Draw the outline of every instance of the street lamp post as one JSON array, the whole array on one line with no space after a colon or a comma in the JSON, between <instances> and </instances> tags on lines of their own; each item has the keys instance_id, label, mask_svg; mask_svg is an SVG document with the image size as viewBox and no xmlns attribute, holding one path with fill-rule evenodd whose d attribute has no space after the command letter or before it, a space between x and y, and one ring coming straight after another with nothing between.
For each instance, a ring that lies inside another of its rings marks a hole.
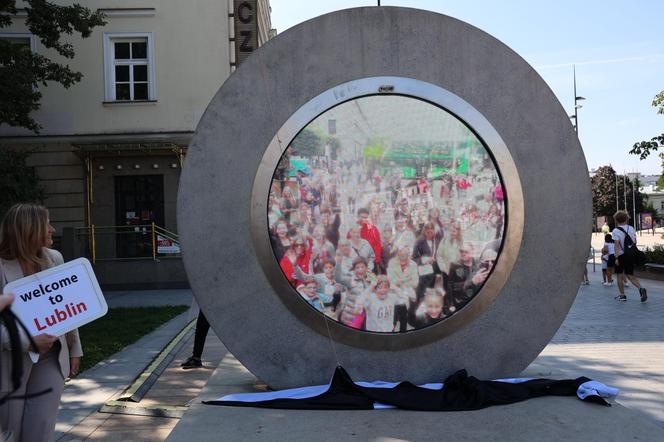
<instances>
[{"instance_id":1,"label":"street lamp post","mask_svg":"<svg viewBox=\"0 0 664 442\"><path fill-rule=\"evenodd\" d=\"M630 172L630 178L632 186L631 193L632 191L632 218L634 221L634 228L637 229L638 221L636 217L636 200L637 186L639 186L639 177L640 173L638 171Z\"/></svg>"},{"instance_id":2,"label":"street lamp post","mask_svg":"<svg viewBox=\"0 0 664 442\"><path fill-rule=\"evenodd\" d=\"M577 102L585 100L585 98L577 95L576 78L575 69L575 65L573 65L574 79L574 115L569 117L574 119L574 127L578 138L578 109L584 107Z\"/></svg>"},{"instance_id":3,"label":"street lamp post","mask_svg":"<svg viewBox=\"0 0 664 442\"><path fill-rule=\"evenodd\" d=\"M627 198L626 179L626 172L624 172L623 179L623 186L624 206L624 211L628 214Z\"/></svg>"},{"instance_id":4,"label":"street lamp post","mask_svg":"<svg viewBox=\"0 0 664 442\"><path fill-rule=\"evenodd\" d=\"M616 171L615 175L616 181L616 213L619 209L619 200L618 181L618 176Z\"/></svg>"}]
</instances>

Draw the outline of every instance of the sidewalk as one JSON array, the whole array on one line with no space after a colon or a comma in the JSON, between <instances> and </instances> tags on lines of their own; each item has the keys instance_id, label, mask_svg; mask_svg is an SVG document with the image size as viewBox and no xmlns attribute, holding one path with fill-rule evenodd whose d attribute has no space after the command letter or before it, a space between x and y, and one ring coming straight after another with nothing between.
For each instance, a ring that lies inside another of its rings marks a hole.
<instances>
[{"instance_id":1,"label":"sidewalk","mask_svg":"<svg viewBox=\"0 0 664 442\"><path fill-rule=\"evenodd\" d=\"M188 311L175 318L121 351L83 373L78 377L67 384L63 393L56 426L55 440L80 440L94 431L98 425L111 415L97 412L108 400L122 392L146 367L161 351L168 343L188 322ZM88 429L93 430L85 434ZM72 437L67 437L70 432Z\"/></svg>"},{"instance_id":2,"label":"sidewalk","mask_svg":"<svg viewBox=\"0 0 664 442\"><path fill-rule=\"evenodd\" d=\"M641 440L664 440L664 328L661 321L664 316L664 282L644 281L649 293L648 303L640 304L635 288L627 289L628 302L623 303L613 300L618 288L601 286L601 271L593 272L589 264L590 285L581 287L571 311L553 340L538 357L520 376L563 378L586 376L620 388L621 392L616 405L610 408L596 406L568 398L546 397L510 405L463 413L432 413L399 411L357 412L352 413L276 410L210 406L199 403L229 393L261 390L263 386L230 354L226 356L201 393L168 437L168 441L257 440L263 441L280 440L428 440L444 437L450 440L480 440L495 439L517 441L602 440L608 441Z\"/></svg>"},{"instance_id":3,"label":"sidewalk","mask_svg":"<svg viewBox=\"0 0 664 442\"><path fill-rule=\"evenodd\" d=\"M644 281L649 293L648 303L640 304L635 288L627 288L628 302L623 303L613 300L618 288L601 286L601 271L594 272L589 264L590 285L581 287L571 311L555 337L539 356L521 375L560 378L587 376L623 389L617 401L631 410L618 406L606 409L563 398L537 399L523 404L464 414L454 413L447 417L399 412L382 428L376 414L328 417L319 422L315 413L236 409L201 405L200 400L215 398L225 393L260 390L266 388L235 359L211 332L206 343L204 361L221 361L214 373L210 369L187 371L179 370L179 364L191 351L192 337L143 400L148 403L192 404L182 419L108 414L95 412L106 400L124 389L169 340L162 337L162 346L150 344L153 334L176 334L186 321L178 318L85 373L66 388L57 429L60 440L141 440L159 441L167 439L175 441L256 439L260 440L295 439L306 434L321 439L336 436L334 420L343 419L344 434L350 441L372 436L406 437L401 426L412 431L406 439L421 440L435 428L442 428L435 434L451 436L465 420L476 423L473 434L522 434L514 440L555 440L563 436L561 430L576 431L581 439L592 422L611 416L602 433L605 440L620 440L639 433L644 440L664 440L664 326L664 282ZM551 432L543 438L527 432L510 433L522 425L527 426L532 419L542 419L539 429ZM111 303L130 298L130 294L110 294ZM411 428L414 418L418 421L417 429ZM455 427L448 435L446 426ZM293 434L298 427L303 433Z\"/></svg>"},{"instance_id":4,"label":"sidewalk","mask_svg":"<svg viewBox=\"0 0 664 442\"><path fill-rule=\"evenodd\" d=\"M568 316L551 342L525 372L525 376L538 376L565 377L583 375L622 389L617 402L656 422L664 429L664 281L641 280L643 286L647 288L649 297L647 303L640 303L637 289L633 287L626 288L627 302L620 302L613 299L618 293L617 286L608 287L602 286L601 267L595 273L589 264L588 273L591 284L580 288L577 298Z\"/></svg>"},{"instance_id":5,"label":"sidewalk","mask_svg":"<svg viewBox=\"0 0 664 442\"><path fill-rule=\"evenodd\" d=\"M100 423L105 422L114 415L97 413L106 401L119 394L133 381L180 330L195 317L194 312L188 310L126 348L84 372L77 378L67 383L63 394L56 427L55 440L81 440L94 431ZM191 305L192 295L189 290L155 291L107 292L105 294L109 308L122 307L133 307L162 305ZM141 426L137 421L130 425L135 431ZM108 424L122 420L115 417ZM169 432L165 432L159 440L163 440ZM149 421L149 428L153 428L153 422ZM124 422L120 427L127 427ZM174 421L168 431L175 425Z\"/></svg>"}]
</instances>

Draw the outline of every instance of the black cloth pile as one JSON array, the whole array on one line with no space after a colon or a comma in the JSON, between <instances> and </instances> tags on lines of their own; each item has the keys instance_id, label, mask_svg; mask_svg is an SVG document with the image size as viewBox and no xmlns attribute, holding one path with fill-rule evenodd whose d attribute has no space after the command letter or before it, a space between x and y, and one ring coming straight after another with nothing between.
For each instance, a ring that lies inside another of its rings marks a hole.
<instances>
[{"instance_id":1,"label":"black cloth pile","mask_svg":"<svg viewBox=\"0 0 664 442\"><path fill-rule=\"evenodd\" d=\"M579 386L592 380L585 377L565 380L535 379L516 382L494 381L484 381L468 375L466 370L460 370L448 377L441 389L432 389L418 386L408 382L397 383L393 388L364 387L356 384L343 367L338 366L326 391L309 397L291 398L280 398L246 401L221 398L203 403L214 405L253 407L283 409L336 410L373 410L376 403L384 404L401 409L423 411L459 411L476 410L492 406L509 404L543 396L577 396L583 400L609 406L611 405L599 395L578 395ZM263 392L255 395L265 395Z\"/></svg>"}]
</instances>

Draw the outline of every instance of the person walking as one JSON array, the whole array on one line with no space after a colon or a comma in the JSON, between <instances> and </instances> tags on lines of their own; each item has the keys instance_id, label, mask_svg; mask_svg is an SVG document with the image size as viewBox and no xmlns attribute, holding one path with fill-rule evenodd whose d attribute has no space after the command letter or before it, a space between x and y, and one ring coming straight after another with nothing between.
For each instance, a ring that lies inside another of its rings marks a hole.
<instances>
[{"instance_id":1,"label":"person walking","mask_svg":"<svg viewBox=\"0 0 664 442\"><path fill-rule=\"evenodd\" d=\"M626 277L639 291L641 303L647 301L647 290L641 286L640 281L633 274L635 263L633 257L629 254L624 252L631 247L636 247L636 233L633 227L628 224L629 216L626 211L619 211L614 214L616 226L612 233L615 249L615 262L616 264L615 271L617 278L619 294L616 298L620 301L627 301L624 291Z\"/></svg>"}]
</instances>

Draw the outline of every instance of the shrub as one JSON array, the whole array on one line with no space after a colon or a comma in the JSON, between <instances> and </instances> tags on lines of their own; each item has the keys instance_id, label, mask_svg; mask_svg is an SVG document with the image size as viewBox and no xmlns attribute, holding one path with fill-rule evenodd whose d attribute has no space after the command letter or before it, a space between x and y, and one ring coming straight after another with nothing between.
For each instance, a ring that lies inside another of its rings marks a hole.
<instances>
[{"instance_id":1,"label":"shrub","mask_svg":"<svg viewBox=\"0 0 664 442\"><path fill-rule=\"evenodd\" d=\"M656 245L651 248L649 247L644 250L644 252L646 255L646 262L651 263L660 264L664 264L664 245Z\"/></svg>"}]
</instances>

